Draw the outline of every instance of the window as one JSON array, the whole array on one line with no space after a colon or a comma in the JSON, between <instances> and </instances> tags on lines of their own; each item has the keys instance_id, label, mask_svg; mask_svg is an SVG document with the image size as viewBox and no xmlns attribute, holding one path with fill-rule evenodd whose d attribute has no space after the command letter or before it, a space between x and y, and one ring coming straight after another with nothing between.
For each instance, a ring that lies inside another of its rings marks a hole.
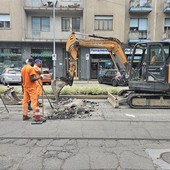
<instances>
[{"instance_id":1,"label":"window","mask_svg":"<svg viewBox=\"0 0 170 170\"><path fill-rule=\"evenodd\" d=\"M9 29L10 27L10 15L8 14L0 14L0 29Z\"/></svg>"},{"instance_id":2,"label":"window","mask_svg":"<svg viewBox=\"0 0 170 170\"><path fill-rule=\"evenodd\" d=\"M62 18L62 31L70 31L70 18Z\"/></svg>"},{"instance_id":3,"label":"window","mask_svg":"<svg viewBox=\"0 0 170 170\"><path fill-rule=\"evenodd\" d=\"M161 45L151 45L150 49L149 53L150 51L150 65L159 65L160 66L164 64L164 58L163 57L165 53L164 50L159 46Z\"/></svg>"},{"instance_id":4,"label":"window","mask_svg":"<svg viewBox=\"0 0 170 170\"><path fill-rule=\"evenodd\" d=\"M76 32L80 31L80 18L72 18L72 31L78 31Z\"/></svg>"},{"instance_id":5,"label":"window","mask_svg":"<svg viewBox=\"0 0 170 170\"><path fill-rule=\"evenodd\" d=\"M0 72L2 67L9 67L11 66L16 67L22 67L22 60L21 49L19 48L0 48L0 70ZM1 68L1 64L2 66Z\"/></svg>"},{"instance_id":6,"label":"window","mask_svg":"<svg viewBox=\"0 0 170 170\"><path fill-rule=\"evenodd\" d=\"M113 16L95 16L95 30L113 30Z\"/></svg>"},{"instance_id":7,"label":"window","mask_svg":"<svg viewBox=\"0 0 170 170\"><path fill-rule=\"evenodd\" d=\"M164 39L169 39L170 37L170 18L165 18L164 25Z\"/></svg>"},{"instance_id":8,"label":"window","mask_svg":"<svg viewBox=\"0 0 170 170\"><path fill-rule=\"evenodd\" d=\"M135 31L146 31L147 30L148 20L149 19L136 18L138 19L130 19L130 30Z\"/></svg>"},{"instance_id":9,"label":"window","mask_svg":"<svg viewBox=\"0 0 170 170\"><path fill-rule=\"evenodd\" d=\"M165 20L164 31L167 32L165 31L170 31L170 18L165 18Z\"/></svg>"},{"instance_id":10,"label":"window","mask_svg":"<svg viewBox=\"0 0 170 170\"><path fill-rule=\"evenodd\" d=\"M130 19L130 29L131 33L135 34L134 33L138 35L138 39L147 39L148 35L147 34L148 20L149 19L137 18L135 19Z\"/></svg>"},{"instance_id":11,"label":"window","mask_svg":"<svg viewBox=\"0 0 170 170\"><path fill-rule=\"evenodd\" d=\"M74 18L67 17L63 17L62 20L62 30L63 32L67 32L71 31L80 32L80 17L72 17Z\"/></svg>"},{"instance_id":12,"label":"window","mask_svg":"<svg viewBox=\"0 0 170 170\"><path fill-rule=\"evenodd\" d=\"M40 31L49 32L50 30L50 18L48 17L32 17L32 30L35 31Z\"/></svg>"}]
</instances>

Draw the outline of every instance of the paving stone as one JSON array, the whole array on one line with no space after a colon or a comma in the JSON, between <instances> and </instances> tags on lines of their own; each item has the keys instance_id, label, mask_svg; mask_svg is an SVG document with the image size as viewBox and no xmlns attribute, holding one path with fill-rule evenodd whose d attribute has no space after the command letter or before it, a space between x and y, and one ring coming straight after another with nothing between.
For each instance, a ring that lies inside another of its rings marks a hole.
<instances>
[{"instance_id":1,"label":"paving stone","mask_svg":"<svg viewBox=\"0 0 170 170\"><path fill-rule=\"evenodd\" d=\"M49 151L62 151L63 149L63 147L61 146L57 146L49 145L51 146L47 146L46 150Z\"/></svg>"},{"instance_id":2,"label":"paving stone","mask_svg":"<svg viewBox=\"0 0 170 170\"><path fill-rule=\"evenodd\" d=\"M13 142L13 143L17 145L26 145L27 144L29 140L27 139L18 139Z\"/></svg>"},{"instance_id":3,"label":"paving stone","mask_svg":"<svg viewBox=\"0 0 170 170\"><path fill-rule=\"evenodd\" d=\"M64 170L86 170L90 169L90 160L88 155L83 153L79 154L81 153L79 153L75 155L66 160L65 161L63 167Z\"/></svg>"},{"instance_id":4,"label":"paving stone","mask_svg":"<svg viewBox=\"0 0 170 170\"><path fill-rule=\"evenodd\" d=\"M62 146L68 142L69 140L70 139L65 139L63 140L53 140L52 144L50 145L58 146Z\"/></svg>"},{"instance_id":5,"label":"paving stone","mask_svg":"<svg viewBox=\"0 0 170 170\"><path fill-rule=\"evenodd\" d=\"M54 157L50 158L47 158L44 160L43 167L44 170L61 170L61 165L62 167L63 161L62 160L57 158L58 157Z\"/></svg>"},{"instance_id":6,"label":"paving stone","mask_svg":"<svg viewBox=\"0 0 170 170\"><path fill-rule=\"evenodd\" d=\"M72 156L70 155L73 155L73 153L67 152L59 152L57 156L58 158L64 160Z\"/></svg>"},{"instance_id":7,"label":"paving stone","mask_svg":"<svg viewBox=\"0 0 170 170\"><path fill-rule=\"evenodd\" d=\"M26 146L31 147L35 145L36 145L36 144L38 140L34 139L33 140L29 140L27 144L26 145Z\"/></svg>"},{"instance_id":8,"label":"paving stone","mask_svg":"<svg viewBox=\"0 0 170 170\"><path fill-rule=\"evenodd\" d=\"M38 140L36 144L38 146L43 146L41 147L45 146L49 146L50 142L51 144L53 140L49 139L50 140L46 139L48 140Z\"/></svg>"},{"instance_id":9,"label":"paving stone","mask_svg":"<svg viewBox=\"0 0 170 170\"><path fill-rule=\"evenodd\" d=\"M37 155L28 154L26 158L24 159L19 167L19 169L24 170L42 170L43 166L42 162L43 164L43 158L42 158Z\"/></svg>"},{"instance_id":10,"label":"paving stone","mask_svg":"<svg viewBox=\"0 0 170 170\"><path fill-rule=\"evenodd\" d=\"M11 168L11 166L12 168L15 163L15 161L11 158L8 156L4 156L0 155L0 170L6 170Z\"/></svg>"},{"instance_id":11,"label":"paving stone","mask_svg":"<svg viewBox=\"0 0 170 170\"><path fill-rule=\"evenodd\" d=\"M123 152L122 153L120 159L120 163L122 168L127 169L125 168L130 169L146 169L146 165L147 165L147 169L150 170L155 170L153 163L151 159L151 158L148 157L146 153L145 156L142 154L136 151L125 151Z\"/></svg>"},{"instance_id":12,"label":"paving stone","mask_svg":"<svg viewBox=\"0 0 170 170\"><path fill-rule=\"evenodd\" d=\"M90 160L91 168L94 169L116 169L118 167L119 163L119 161L117 157L116 158L116 154L113 154L109 153L111 154L100 152L90 152L89 157L90 155Z\"/></svg>"}]
</instances>

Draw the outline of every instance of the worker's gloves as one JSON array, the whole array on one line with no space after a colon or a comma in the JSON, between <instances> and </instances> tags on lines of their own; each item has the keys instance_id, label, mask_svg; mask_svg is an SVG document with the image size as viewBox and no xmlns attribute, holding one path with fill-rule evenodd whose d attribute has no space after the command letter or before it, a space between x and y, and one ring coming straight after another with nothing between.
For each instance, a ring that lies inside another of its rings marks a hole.
<instances>
[{"instance_id":1,"label":"worker's gloves","mask_svg":"<svg viewBox=\"0 0 170 170\"><path fill-rule=\"evenodd\" d=\"M40 75L40 78L43 79L46 77L44 75Z\"/></svg>"}]
</instances>

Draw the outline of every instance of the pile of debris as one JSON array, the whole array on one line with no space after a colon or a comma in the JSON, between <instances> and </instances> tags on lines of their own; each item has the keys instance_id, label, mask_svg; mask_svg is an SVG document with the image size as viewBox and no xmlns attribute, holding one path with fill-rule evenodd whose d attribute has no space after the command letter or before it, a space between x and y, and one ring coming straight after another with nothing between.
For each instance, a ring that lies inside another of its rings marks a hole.
<instances>
[{"instance_id":1,"label":"pile of debris","mask_svg":"<svg viewBox=\"0 0 170 170\"><path fill-rule=\"evenodd\" d=\"M57 103L55 103L53 104L55 109L54 109L52 114L48 115L48 119L63 119L80 118L86 118L92 116L91 112L93 112L97 109L95 108L99 105L95 102L93 102L85 100L77 99L67 98L63 98Z\"/></svg>"}]
</instances>

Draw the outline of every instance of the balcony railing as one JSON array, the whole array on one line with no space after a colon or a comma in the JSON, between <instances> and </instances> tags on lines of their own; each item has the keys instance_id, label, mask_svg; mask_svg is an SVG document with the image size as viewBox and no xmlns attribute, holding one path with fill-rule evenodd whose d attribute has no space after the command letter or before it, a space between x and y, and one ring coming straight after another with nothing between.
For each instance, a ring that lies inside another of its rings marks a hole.
<instances>
[{"instance_id":1,"label":"balcony railing","mask_svg":"<svg viewBox=\"0 0 170 170\"><path fill-rule=\"evenodd\" d=\"M130 5L129 12L132 13L148 13L152 11L152 7L151 3L152 5L152 0L130 0Z\"/></svg>"},{"instance_id":2,"label":"balcony railing","mask_svg":"<svg viewBox=\"0 0 170 170\"><path fill-rule=\"evenodd\" d=\"M48 41L52 41L52 32L49 32L45 33L47 32L35 31L30 31L26 33L25 38L27 40L31 39L32 40L37 40Z\"/></svg>"},{"instance_id":3,"label":"balcony railing","mask_svg":"<svg viewBox=\"0 0 170 170\"><path fill-rule=\"evenodd\" d=\"M53 0L42 0L44 1L40 0L24 0L24 7L27 8L37 8L52 7L53 5ZM77 2L73 1L68 1L70 0L66 1L56 0L55 7L60 9L63 8L78 9L83 8L83 0L75 1Z\"/></svg>"},{"instance_id":4,"label":"balcony railing","mask_svg":"<svg viewBox=\"0 0 170 170\"><path fill-rule=\"evenodd\" d=\"M149 37L150 37L147 31L148 30L140 31L132 31L132 29L129 33L129 42L139 42L146 41L150 41Z\"/></svg>"},{"instance_id":5,"label":"balcony railing","mask_svg":"<svg viewBox=\"0 0 170 170\"><path fill-rule=\"evenodd\" d=\"M164 13L170 13L170 0L165 0L164 3Z\"/></svg>"},{"instance_id":6,"label":"balcony railing","mask_svg":"<svg viewBox=\"0 0 170 170\"><path fill-rule=\"evenodd\" d=\"M25 41L37 41L48 42L52 42L53 40L53 34L52 30L51 32L44 32L40 31L28 30L25 34L25 38L24 36ZM67 39L70 34L70 32L56 32L56 42L66 42ZM82 32L82 30L79 31Z\"/></svg>"}]
</instances>

